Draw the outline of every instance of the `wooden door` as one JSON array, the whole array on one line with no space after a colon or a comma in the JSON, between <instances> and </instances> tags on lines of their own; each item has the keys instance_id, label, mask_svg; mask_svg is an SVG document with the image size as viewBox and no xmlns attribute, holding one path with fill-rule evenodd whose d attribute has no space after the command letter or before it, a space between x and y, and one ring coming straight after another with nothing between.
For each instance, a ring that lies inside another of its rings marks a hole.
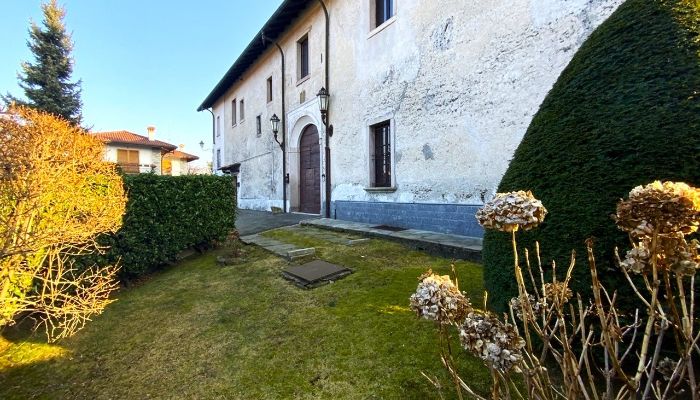
<instances>
[{"instance_id":1,"label":"wooden door","mask_svg":"<svg viewBox=\"0 0 700 400\"><path fill-rule=\"evenodd\" d=\"M314 125L310 125L304 129L301 137L300 146L300 211L308 213L320 214L320 151L318 130Z\"/></svg>"}]
</instances>

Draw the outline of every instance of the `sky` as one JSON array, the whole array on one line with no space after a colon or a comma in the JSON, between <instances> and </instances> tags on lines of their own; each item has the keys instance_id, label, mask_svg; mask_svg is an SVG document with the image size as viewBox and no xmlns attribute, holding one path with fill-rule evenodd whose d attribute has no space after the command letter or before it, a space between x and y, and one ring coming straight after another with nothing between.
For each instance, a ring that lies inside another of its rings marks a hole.
<instances>
[{"instance_id":1,"label":"sky","mask_svg":"<svg viewBox=\"0 0 700 400\"><path fill-rule=\"evenodd\" d=\"M156 126L156 138L176 145L185 144L184 151L200 156L199 166L211 160L211 114L205 111L199 113L195 110L280 4L282 0L211 0L179 2L160 0L59 0L66 10L65 24L68 32L72 32L74 66L73 81L82 79L83 123L94 131L126 130L147 136L146 126ZM17 74L23 61L35 62L27 46L30 19L40 24L43 18L39 0L2 0L0 11L0 40L2 47L0 54L0 92L23 98L24 93L18 85ZM205 152L200 148L199 141L205 141Z\"/></svg>"}]
</instances>

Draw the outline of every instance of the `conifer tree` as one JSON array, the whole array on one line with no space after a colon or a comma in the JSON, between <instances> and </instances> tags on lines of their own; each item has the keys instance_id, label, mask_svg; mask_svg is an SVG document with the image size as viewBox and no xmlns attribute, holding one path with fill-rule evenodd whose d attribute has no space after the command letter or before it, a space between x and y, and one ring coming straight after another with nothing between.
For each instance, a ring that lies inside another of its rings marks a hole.
<instances>
[{"instance_id":1,"label":"conifer tree","mask_svg":"<svg viewBox=\"0 0 700 400\"><path fill-rule=\"evenodd\" d=\"M75 125L80 125L82 120L81 81L71 82L71 76L73 68L73 62L71 55L73 45L70 34L67 33L64 23L65 9L57 4L56 0L52 0L42 4L44 18L41 27L32 21L29 31L30 38L27 43L35 59L34 63L22 62L22 71L18 73L19 85L25 92L26 100L18 99L9 94L1 96L6 104L15 103L44 111L63 118Z\"/></svg>"}]
</instances>

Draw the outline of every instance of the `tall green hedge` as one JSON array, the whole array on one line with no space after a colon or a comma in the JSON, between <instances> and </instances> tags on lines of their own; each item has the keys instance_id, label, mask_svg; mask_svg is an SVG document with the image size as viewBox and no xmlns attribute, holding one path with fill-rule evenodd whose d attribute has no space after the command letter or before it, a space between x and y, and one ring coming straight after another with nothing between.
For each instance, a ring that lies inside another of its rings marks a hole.
<instances>
[{"instance_id":1,"label":"tall green hedge","mask_svg":"<svg viewBox=\"0 0 700 400\"><path fill-rule=\"evenodd\" d=\"M627 0L587 40L561 75L534 118L498 188L501 192L519 189L532 190L550 211L544 223L534 231L519 234L521 246L532 248L535 240L540 241L544 260L557 260L560 272L566 268L572 248L577 250L578 258L573 287L585 293L591 290L584 241L593 236L602 273L609 288L626 287L614 265L613 247L629 248L627 237L617 230L611 218L617 201L626 195L631 188L657 179L683 181L697 186L700 182L700 6L694 1L672 0ZM485 282L495 309L504 309L506 301L516 293L512 270L512 253L508 235L488 231L484 240Z\"/></svg>"},{"instance_id":2,"label":"tall green hedge","mask_svg":"<svg viewBox=\"0 0 700 400\"><path fill-rule=\"evenodd\" d=\"M124 183L127 191L128 201L122 227L116 234L101 238L101 242L111 248L106 255L108 263L120 259L122 278L128 279L153 270L176 258L181 251L193 246L203 245L216 240L222 240L234 228L236 208L235 199L235 190L232 178L207 175L193 175L173 177L150 174L139 174L124 177Z\"/></svg>"}]
</instances>

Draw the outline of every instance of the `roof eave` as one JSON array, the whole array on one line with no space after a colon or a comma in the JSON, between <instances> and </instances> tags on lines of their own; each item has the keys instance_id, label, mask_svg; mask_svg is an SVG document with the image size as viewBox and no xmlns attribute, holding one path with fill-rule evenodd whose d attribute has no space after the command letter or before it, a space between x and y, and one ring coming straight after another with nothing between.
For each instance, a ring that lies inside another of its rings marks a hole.
<instances>
[{"instance_id":1,"label":"roof eave","mask_svg":"<svg viewBox=\"0 0 700 400\"><path fill-rule=\"evenodd\" d=\"M296 19L314 0L284 0L274 13L257 33L251 41L207 96L197 109L198 112L212 107L216 100L220 98L226 91L232 85L245 73L272 44L277 39L287 30L288 25ZM263 32L268 40L263 45L262 38ZM253 57L251 61L246 61L246 57ZM270 31L274 25L278 25L275 30ZM289 13L290 15L284 17L283 13ZM240 67L241 71L236 72Z\"/></svg>"}]
</instances>

